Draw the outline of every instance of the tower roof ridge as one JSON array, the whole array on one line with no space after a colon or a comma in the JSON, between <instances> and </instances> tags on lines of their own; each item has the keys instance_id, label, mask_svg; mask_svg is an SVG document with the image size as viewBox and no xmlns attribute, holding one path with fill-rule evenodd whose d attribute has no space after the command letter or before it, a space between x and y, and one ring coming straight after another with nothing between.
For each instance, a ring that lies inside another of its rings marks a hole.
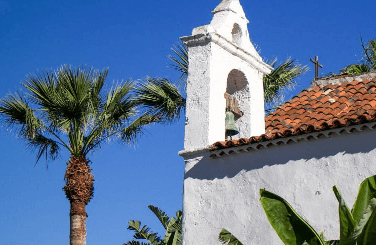
<instances>
[{"instance_id":1,"label":"tower roof ridge","mask_svg":"<svg viewBox=\"0 0 376 245\"><path fill-rule=\"evenodd\" d=\"M234 3L238 3L240 6L240 4L239 0L222 0L220 4L212 11L212 14L214 14L218 12L225 11L231 11L236 12L236 10L232 8L231 4Z\"/></svg>"}]
</instances>

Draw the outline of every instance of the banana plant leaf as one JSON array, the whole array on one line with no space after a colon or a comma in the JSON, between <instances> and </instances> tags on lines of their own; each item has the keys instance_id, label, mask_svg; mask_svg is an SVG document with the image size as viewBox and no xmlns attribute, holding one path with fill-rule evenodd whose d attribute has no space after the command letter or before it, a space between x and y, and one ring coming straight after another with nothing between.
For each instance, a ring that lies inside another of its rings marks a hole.
<instances>
[{"instance_id":1,"label":"banana plant leaf","mask_svg":"<svg viewBox=\"0 0 376 245\"><path fill-rule=\"evenodd\" d=\"M358 242L352 244L361 245L372 245L376 244L376 198L372 198L370 202L365 211L361 217L359 222L355 229L354 233L352 235L352 240ZM346 243L346 241L341 241L340 245L345 245L350 244L352 243Z\"/></svg>"},{"instance_id":2,"label":"banana plant leaf","mask_svg":"<svg viewBox=\"0 0 376 245\"><path fill-rule=\"evenodd\" d=\"M225 229L222 229L219 235L219 240L224 243L222 244L229 245L243 245L233 234Z\"/></svg>"},{"instance_id":3,"label":"banana plant leaf","mask_svg":"<svg viewBox=\"0 0 376 245\"><path fill-rule=\"evenodd\" d=\"M333 190L336 197L339 203L339 210L340 230L340 240L344 240L350 237L353 233L357 224L352 215L341 194L336 186L333 186Z\"/></svg>"},{"instance_id":4,"label":"banana plant leaf","mask_svg":"<svg viewBox=\"0 0 376 245\"><path fill-rule=\"evenodd\" d=\"M173 217L169 220L168 225L167 224L165 235L163 240L164 244L169 245L181 245L182 241L182 232L181 234L182 228L181 224L182 220L182 213L183 212L180 211L176 212L176 219Z\"/></svg>"},{"instance_id":5,"label":"banana plant leaf","mask_svg":"<svg viewBox=\"0 0 376 245\"><path fill-rule=\"evenodd\" d=\"M366 210L371 201L371 199L376 198L376 175L374 175L364 180L361 184L359 188L358 195L354 204L352 211L352 215L354 219L358 224L362 216Z\"/></svg>"},{"instance_id":6,"label":"banana plant leaf","mask_svg":"<svg viewBox=\"0 0 376 245\"><path fill-rule=\"evenodd\" d=\"M275 194L265 190L260 189L260 201L263 208L270 223L278 235L285 245L300 245L304 244L315 245L325 245L325 243L320 236L304 219L300 217L290 205L287 201Z\"/></svg>"}]
</instances>

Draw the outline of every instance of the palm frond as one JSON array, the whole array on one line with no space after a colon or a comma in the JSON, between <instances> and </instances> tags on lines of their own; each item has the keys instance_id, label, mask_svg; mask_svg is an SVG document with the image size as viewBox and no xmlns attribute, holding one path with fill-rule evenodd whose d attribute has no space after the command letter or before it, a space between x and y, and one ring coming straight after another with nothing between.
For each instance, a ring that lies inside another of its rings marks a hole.
<instances>
[{"instance_id":1,"label":"palm frond","mask_svg":"<svg viewBox=\"0 0 376 245\"><path fill-rule=\"evenodd\" d=\"M25 139L28 143L29 147L37 150L37 155L36 164L44 153L46 157L46 161L49 158L53 160L57 158L60 148L58 142L50 138L43 136L41 132L46 131L43 124L37 117L34 112L25 101L24 97L19 94L14 95L9 95L5 98L0 100L0 114L4 119L6 123L9 126L17 125L19 129L18 131L18 135Z\"/></svg>"},{"instance_id":2,"label":"palm frond","mask_svg":"<svg viewBox=\"0 0 376 245\"><path fill-rule=\"evenodd\" d=\"M8 127L16 127L19 135L23 137L29 144L29 146L37 150L37 161L44 155L52 159L56 158L61 146L66 148L77 157L88 153L111 137L117 137L128 143L134 142L138 135L142 134L142 127L153 122L162 121L169 117L177 117L178 112L172 110L171 100L166 102L166 111L161 107L153 108L153 104L142 104L141 100L134 99L134 84L131 80L121 84L114 84L108 93L103 92L104 85L108 72L108 68L101 71L88 67L74 68L63 64L59 69L29 74L22 84L28 93L22 94L10 95L0 100L0 115ZM165 94L171 99L180 99L178 91L173 90L174 86L164 83L159 83L165 90ZM147 107L142 114L138 117L140 107Z\"/></svg>"},{"instance_id":3,"label":"palm frond","mask_svg":"<svg viewBox=\"0 0 376 245\"><path fill-rule=\"evenodd\" d=\"M118 84L113 86L107 96L106 101L103 112L100 117L100 120L112 120L114 124L116 122L120 123L122 119L127 119L135 113L135 106L134 102L130 100L130 92L134 86L134 82L128 81L123 84Z\"/></svg>"},{"instance_id":4,"label":"palm frond","mask_svg":"<svg viewBox=\"0 0 376 245\"><path fill-rule=\"evenodd\" d=\"M107 76L108 74L109 69L108 68L101 71L96 71L95 74L93 81L92 80L91 99L92 107L96 110L100 110L103 108L100 108L101 105L103 101L101 93Z\"/></svg>"},{"instance_id":5,"label":"palm frond","mask_svg":"<svg viewBox=\"0 0 376 245\"><path fill-rule=\"evenodd\" d=\"M232 233L226 230L227 229L222 229L219 235L219 240L224 243L222 244L229 245L243 245L235 236L231 234Z\"/></svg>"},{"instance_id":6,"label":"palm frond","mask_svg":"<svg viewBox=\"0 0 376 245\"><path fill-rule=\"evenodd\" d=\"M15 95L11 94L4 98L5 99L0 99L0 113L6 124L10 127L15 126L19 127L18 134L24 138L34 138L36 131L41 129L41 122L37 118L33 110L29 106L23 97L18 93Z\"/></svg>"},{"instance_id":7,"label":"palm frond","mask_svg":"<svg viewBox=\"0 0 376 245\"><path fill-rule=\"evenodd\" d=\"M28 74L26 80L21 85L26 88L30 93L32 99L31 101L38 105L47 109L51 109L53 111L57 109L55 102L56 80L56 73L52 70L46 70L44 73Z\"/></svg>"},{"instance_id":8,"label":"palm frond","mask_svg":"<svg viewBox=\"0 0 376 245\"><path fill-rule=\"evenodd\" d=\"M179 72L181 74L178 80L178 84L179 86L183 84L184 90L186 87L186 82L188 74L189 59L188 58L188 50L186 46L181 42L176 45L174 45L171 49L174 54L175 55L169 55L168 58L172 62L170 66L172 68Z\"/></svg>"},{"instance_id":9,"label":"palm frond","mask_svg":"<svg viewBox=\"0 0 376 245\"><path fill-rule=\"evenodd\" d=\"M71 67L65 65L56 71L47 71L43 73L29 74L26 81L24 81L22 85L29 91L33 102L41 108L48 120L54 126L68 129L69 124L73 122L79 122L86 125L91 115L92 110L90 94L91 96L91 80L95 74L91 67L87 69L83 68L74 69Z\"/></svg>"},{"instance_id":10,"label":"palm frond","mask_svg":"<svg viewBox=\"0 0 376 245\"><path fill-rule=\"evenodd\" d=\"M30 147L37 150L37 158L35 164L39 161L43 154L44 154L47 161L49 157L50 159L55 160L57 157L59 153L60 149L58 142L50 138L48 138L40 134L36 134L34 137L30 138L29 139L28 143L29 147Z\"/></svg>"},{"instance_id":11,"label":"palm frond","mask_svg":"<svg viewBox=\"0 0 376 245\"><path fill-rule=\"evenodd\" d=\"M143 134L142 127L151 123L158 122L159 122L159 118L155 117L156 116L151 116L147 114L144 114L137 118L131 123L126 127L121 130L121 140L124 142L131 143L135 141L136 140L138 135L142 135Z\"/></svg>"},{"instance_id":12,"label":"palm frond","mask_svg":"<svg viewBox=\"0 0 376 245\"><path fill-rule=\"evenodd\" d=\"M283 102L283 90L290 89L296 85L296 78L301 74L308 71L308 67L296 63L295 60L291 60L291 58L287 58L285 61L276 66L276 59L267 63L275 69L269 74L264 76L263 80L264 86L264 98L266 103L275 103L277 104Z\"/></svg>"},{"instance_id":13,"label":"palm frond","mask_svg":"<svg viewBox=\"0 0 376 245\"><path fill-rule=\"evenodd\" d=\"M178 119L181 111L185 108L185 100L179 91L176 86L166 79L162 78L152 78L148 77L143 83L136 87L136 95L135 102L139 105L144 106L147 110L147 114L158 118L164 122L172 121Z\"/></svg>"},{"instance_id":14,"label":"palm frond","mask_svg":"<svg viewBox=\"0 0 376 245\"><path fill-rule=\"evenodd\" d=\"M129 81L121 85L117 84L112 87L105 100L106 101L99 111L98 115L94 118L93 123L91 130L88 135L83 138L83 153L86 154L90 151L98 146L111 136L118 135L120 136L125 123L127 122L129 118L136 114L135 104L130 98L129 94L134 84ZM131 127L127 130L127 134L131 135Z\"/></svg>"}]
</instances>

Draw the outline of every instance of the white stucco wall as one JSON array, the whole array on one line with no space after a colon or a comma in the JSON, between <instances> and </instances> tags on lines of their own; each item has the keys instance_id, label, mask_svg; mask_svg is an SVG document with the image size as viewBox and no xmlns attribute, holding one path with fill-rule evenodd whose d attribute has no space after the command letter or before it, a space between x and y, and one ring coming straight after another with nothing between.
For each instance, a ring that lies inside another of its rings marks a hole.
<instances>
[{"instance_id":1,"label":"white stucco wall","mask_svg":"<svg viewBox=\"0 0 376 245\"><path fill-rule=\"evenodd\" d=\"M259 189L264 188L277 194L286 199L300 215L310 223L318 232L323 231L328 240L338 238L339 234L338 211L338 203L332 191L332 186L337 185L350 208L355 199L359 185L363 179L376 173L376 131L366 130L362 132L356 132L350 134L334 135L330 137L278 146L223 157L215 159L209 157L210 152L183 153L186 164L184 184L183 218L183 245L208 244L213 245L221 243L216 239L222 227L228 229L245 244L270 245L282 243L270 225L259 202Z\"/></svg>"},{"instance_id":2,"label":"white stucco wall","mask_svg":"<svg viewBox=\"0 0 376 245\"><path fill-rule=\"evenodd\" d=\"M271 72L272 68L263 62L250 41L247 26L248 21L238 0L224 0L216 9L211 24L193 29L191 36L180 38L188 48L189 66L187 82L187 92L185 138L184 150L192 150L206 147L215 142L225 140L225 101L224 94L226 90L228 74L235 69L241 71L245 76L248 82L248 95L242 97L247 99L237 103L248 105L243 107L249 110L244 112L245 116L239 121L241 130L241 137L257 136L265 133L263 88L262 76ZM233 35L234 26L238 26L242 33L240 37ZM232 41L239 38L234 44Z\"/></svg>"}]
</instances>

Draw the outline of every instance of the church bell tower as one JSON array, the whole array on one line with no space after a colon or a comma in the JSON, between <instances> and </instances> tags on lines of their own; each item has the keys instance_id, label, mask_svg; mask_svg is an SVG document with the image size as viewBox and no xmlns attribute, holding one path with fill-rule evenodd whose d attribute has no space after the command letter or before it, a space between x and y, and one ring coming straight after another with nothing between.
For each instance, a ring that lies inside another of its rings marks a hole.
<instances>
[{"instance_id":1,"label":"church bell tower","mask_svg":"<svg viewBox=\"0 0 376 245\"><path fill-rule=\"evenodd\" d=\"M224 141L226 137L225 122L226 112L234 116L235 124L238 134L232 136L233 139L240 138L246 138L265 134L263 85L263 76L273 69L263 61L250 40L247 25L249 21L246 18L239 0L223 0L212 12L213 18L210 24L193 29L191 36L180 38L188 48L189 66L187 84L187 93L185 139L184 147L186 151L195 150L206 147L218 141Z\"/></svg>"}]
</instances>

